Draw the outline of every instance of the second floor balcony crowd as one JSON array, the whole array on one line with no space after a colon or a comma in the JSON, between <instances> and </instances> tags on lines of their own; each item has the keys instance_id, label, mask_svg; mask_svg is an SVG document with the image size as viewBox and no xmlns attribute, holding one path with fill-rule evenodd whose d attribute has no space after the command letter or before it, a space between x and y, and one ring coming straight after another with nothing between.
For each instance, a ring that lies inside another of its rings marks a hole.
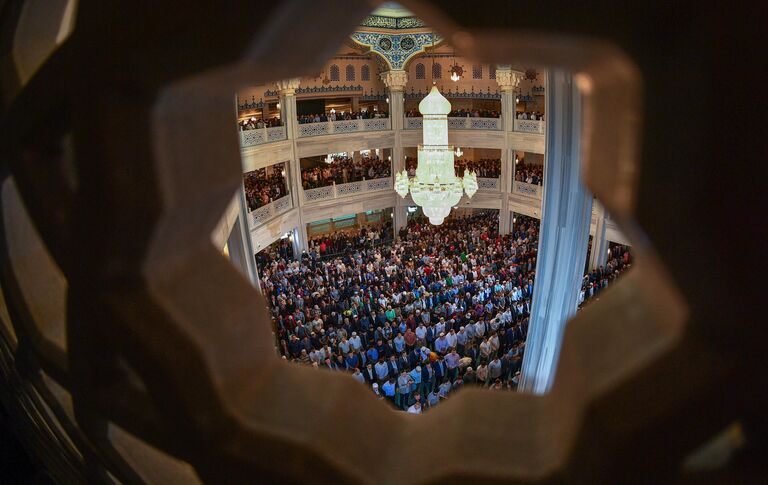
<instances>
[{"instance_id":1,"label":"second floor balcony crowd","mask_svg":"<svg viewBox=\"0 0 768 485\"><path fill-rule=\"evenodd\" d=\"M544 113L537 111L524 111L516 113L516 119L521 120L544 121Z\"/></svg>"},{"instance_id":2,"label":"second floor balcony crowd","mask_svg":"<svg viewBox=\"0 0 768 485\"><path fill-rule=\"evenodd\" d=\"M280 163L269 167L255 170L244 174L243 177L244 190L249 211L253 211L274 201L288 195L288 186L285 175L285 163Z\"/></svg>"},{"instance_id":3,"label":"second floor balcony crowd","mask_svg":"<svg viewBox=\"0 0 768 485\"><path fill-rule=\"evenodd\" d=\"M524 160L520 160L515 167L515 174L514 179L518 182L523 182L528 184L542 186L543 184L543 165L526 164Z\"/></svg>"},{"instance_id":4,"label":"second floor balcony crowd","mask_svg":"<svg viewBox=\"0 0 768 485\"><path fill-rule=\"evenodd\" d=\"M302 185L305 190L328 186L334 184L340 184L380 178L386 178L391 176L391 162L387 159L382 159L377 156L364 156L357 160L344 156L336 156L331 163L322 163L313 167L302 168Z\"/></svg>"},{"instance_id":5,"label":"second floor balcony crowd","mask_svg":"<svg viewBox=\"0 0 768 485\"><path fill-rule=\"evenodd\" d=\"M385 111L375 111L363 110L354 112L350 111L338 112L331 110L330 112L304 115L299 115L297 118L299 124L316 123L332 121L346 121L362 119L369 119L388 118L388 113Z\"/></svg>"},{"instance_id":6,"label":"second floor balcony crowd","mask_svg":"<svg viewBox=\"0 0 768 485\"><path fill-rule=\"evenodd\" d=\"M281 119L277 117L273 117L265 119L263 118L250 117L249 119L240 120L238 124L240 131L244 131L256 129L260 129L273 127L282 126L283 124Z\"/></svg>"},{"instance_id":7,"label":"second floor balcony crowd","mask_svg":"<svg viewBox=\"0 0 768 485\"><path fill-rule=\"evenodd\" d=\"M455 160L454 165L456 176L460 177L464 176L465 171L470 170L475 172L478 178L499 178L501 174L501 160L497 158L484 158L476 161L464 159ZM418 160L413 157L406 157L406 168L409 177L415 177L418 165Z\"/></svg>"}]
</instances>

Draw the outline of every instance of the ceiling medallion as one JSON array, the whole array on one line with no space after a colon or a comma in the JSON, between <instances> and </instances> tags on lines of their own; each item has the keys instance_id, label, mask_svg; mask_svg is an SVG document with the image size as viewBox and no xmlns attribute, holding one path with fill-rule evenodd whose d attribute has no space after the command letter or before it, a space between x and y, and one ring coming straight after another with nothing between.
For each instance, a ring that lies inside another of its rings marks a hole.
<instances>
[{"instance_id":1,"label":"ceiling medallion","mask_svg":"<svg viewBox=\"0 0 768 485\"><path fill-rule=\"evenodd\" d=\"M380 39L378 43L380 48L385 51L389 51L392 47L392 43L391 39L387 37L384 37Z\"/></svg>"}]
</instances>

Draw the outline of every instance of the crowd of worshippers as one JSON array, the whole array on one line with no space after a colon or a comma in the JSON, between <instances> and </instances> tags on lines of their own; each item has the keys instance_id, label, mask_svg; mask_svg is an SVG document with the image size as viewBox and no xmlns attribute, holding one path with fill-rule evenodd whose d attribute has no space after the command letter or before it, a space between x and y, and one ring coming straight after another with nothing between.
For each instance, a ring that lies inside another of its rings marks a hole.
<instances>
[{"instance_id":1,"label":"crowd of worshippers","mask_svg":"<svg viewBox=\"0 0 768 485\"><path fill-rule=\"evenodd\" d=\"M249 212L252 211L283 197L288 195L287 184L284 174L284 164L281 163L274 166L270 175L267 175L265 168L255 170L244 174L243 178L244 189Z\"/></svg>"},{"instance_id":2,"label":"crowd of worshippers","mask_svg":"<svg viewBox=\"0 0 768 485\"><path fill-rule=\"evenodd\" d=\"M263 291L270 303L280 353L288 360L323 369L346 372L399 409L418 412L445 399L459 387L468 385L504 389L516 389L523 355L534 284L538 231L538 221L520 216L513 234L498 235L498 212L490 211L465 217L448 218L441 226L432 226L423 219L413 219L392 244L369 248L349 248L343 256L322 260L314 249L295 262L275 262L261 269Z\"/></svg>"},{"instance_id":3,"label":"crowd of worshippers","mask_svg":"<svg viewBox=\"0 0 768 485\"><path fill-rule=\"evenodd\" d=\"M362 157L358 160L344 156L335 156L332 163L322 163L315 167L309 168L302 168L302 185L305 190L332 185L333 183L340 184L358 181L389 177L391 173L391 164L388 159L383 160L376 156Z\"/></svg>"},{"instance_id":4,"label":"crowd of worshippers","mask_svg":"<svg viewBox=\"0 0 768 485\"><path fill-rule=\"evenodd\" d=\"M474 171L478 178L499 178L501 171L501 159L481 159L476 161L459 159L454 162L456 176L463 177L467 170Z\"/></svg>"},{"instance_id":5,"label":"crowd of worshippers","mask_svg":"<svg viewBox=\"0 0 768 485\"><path fill-rule=\"evenodd\" d=\"M610 256L606 264L590 271L584 276L579 296L579 305L598 295L604 289L616 280L623 272L631 267L632 261L631 255L629 247L621 245L617 245L611 249Z\"/></svg>"},{"instance_id":6,"label":"crowd of worshippers","mask_svg":"<svg viewBox=\"0 0 768 485\"><path fill-rule=\"evenodd\" d=\"M350 250L369 248L388 242L391 242L393 238L393 232L391 223L385 224L372 224L353 231L340 231L312 238L308 245L310 253L314 253L321 258L342 254Z\"/></svg>"},{"instance_id":7,"label":"crowd of worshippers","mask_svg":"<svg viewBox=\"0 0 768 485\"><path fill-rule=\"evenodd\" d=\"M266 119L253 117L246 119L240 120L238 124L240 131L244 131L248 130L266 128L271 127L282 126L282 120L276 117Z\"/></svg>"},{"instance_id":8,"label":"crowd of worshippers","mask_svg":"<svg viewBox=\"0 0 768 485\"><path fill-rule=\"evenodd\" d=\"M526 164L523 160L519 160L515 167L515 171L514 180L517 181L535 185L543 185L543 165Z\"/></svg>"},{"instance_id":9,"label":"crowd of worshippers","mask_svg":"<svg viewBox=\"0 0 768 485\"><path fill-rule=\"evenodd\" d=\"M354 112L350 111L338 112L334 111L326 113L299 115L297 118L299 124L313 123L333 121L339 121L365 119L386 118L388 117L388 113L384 111L366 110L361 110Z\"/></svg>"},{"instance_id":10,"label":"crowd of worshippers","mask_svg":"<svg viewBox=\"0 0 768 485\"><path fill-rule=\"evenodd\" d=\"M539 120L544 121L544 113L537 111L523 111L516 114L516 118L520 120Z\"/></svg>"},{"instance_id":11,"label":"crowd of worshippers","mask_svg":"<svg viewBox=\"0 0 768 485\"><path fill-rule=\"evenodd\" d=\"M278 264L282 261L290 261L295 258L293 246L293 242L288 238L280 238L265 248L258 252L255 256L257 266L260 272L261 268L270 267L273 263Z\"/></svg>"},{"instance_id":12,"label":"crowd of worshippers","mask_svg":"<svg viewBox=\"0 0 768 485\"><path fill-rule=\"evenodd\" d=\"M479 178L499 178L501 173L501 159L481 159L476 161L460 159L454 161L455 175L462 178L467 170L474 171ZM409 177L415 177L418 165L418 160L414 157L405 157L405 163L406 169Z\"/></svg>"},{"instance_id":13,"label":"crowd of worshippers","mask_svg":"<svg viewBox=\"0 0 768 485\"><path fill-rule=\"evenodd\" d=\"M453 110L449 112L448 117L462 117L485 118L500 118L500 111L484 109L461 109ZM406 117L423 117L419 110L408 110L405 114Z\"/></svg>"}]
</instances>

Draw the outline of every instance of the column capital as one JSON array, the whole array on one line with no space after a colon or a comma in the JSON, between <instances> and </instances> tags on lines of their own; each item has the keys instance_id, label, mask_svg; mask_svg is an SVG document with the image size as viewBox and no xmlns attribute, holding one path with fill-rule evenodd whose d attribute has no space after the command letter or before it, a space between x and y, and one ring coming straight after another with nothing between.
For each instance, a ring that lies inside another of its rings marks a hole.
<instances>
[{"instance_id":1,"label":"column capital","mask_svg":"<svg viewBox=\"0 0 768 485\"><path fill-rule=\"evenodd\" d=\"M277 81L275 84L281 96L294 95L296 90L300 84L300 78L293 78Z\"/></svg>"},{"instance_id":2,"label":"column capital","mask_svg":"<svg viewBox=\"0 0 768 485\"><path fill-rule=\"evenodd\" d=\"M502 92L513 91L518 87L520 82L523 78L524 73L512 69L506 66L504 67L499 66L496 71L496 80Z\"/></svg>"},{"instance_id":3,"label":"column capital","mask_svg":"<svg viewBox=\"0 0 768 485\"><path fill-rule=\"evenodd\" d=\"M382 72L380 76L385 85L391 92L398 91L404 91L408 78L407 72L404 70L389 70L389 71Z\"/></svg>"}]
</instances>

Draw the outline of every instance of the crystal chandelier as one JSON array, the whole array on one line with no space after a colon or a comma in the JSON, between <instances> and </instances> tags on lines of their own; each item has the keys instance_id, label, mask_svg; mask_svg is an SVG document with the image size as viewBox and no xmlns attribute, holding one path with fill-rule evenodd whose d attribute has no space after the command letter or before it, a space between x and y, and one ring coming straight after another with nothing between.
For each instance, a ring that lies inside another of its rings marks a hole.
<instances>
[{"instance_id":1,"label":"crystal chandelier","mask_svg":"<svg viewBox=\"0 0 768 485\"><path fill-rule=\"evenodd\" d=\"M423 143L418 148L418 164L415 177L409 180L406 169L396 175L395 190L403 198L410 192L414 202L421 207L432 225L440 225L449 214L452 207L458 204L464 192L471 198L478 189L477 177L473 171L468 171L463 178L455 176L453 146L448 145L447 115L451 110L450 102L433 86L430 92L419 104L419 110L423 117Z\"/></svg>"}]
</instances>

